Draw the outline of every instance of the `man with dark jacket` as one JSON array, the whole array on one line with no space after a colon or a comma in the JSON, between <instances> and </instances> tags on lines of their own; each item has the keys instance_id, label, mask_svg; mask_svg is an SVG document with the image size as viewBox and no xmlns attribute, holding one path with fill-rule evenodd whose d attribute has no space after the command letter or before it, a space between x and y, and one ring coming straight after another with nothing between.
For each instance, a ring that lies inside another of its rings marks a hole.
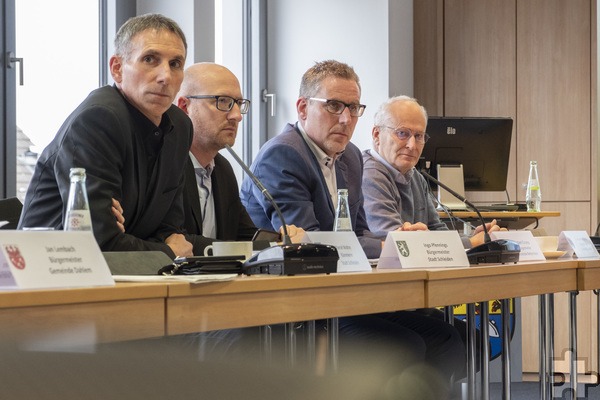
<instances>
[{"instance_id":1,"label":"man with dark jacket","mask_svg":"<svg viewBox=\"0 0 600 400\"><path fill-rule=\"evenodd\" d=\"M172 104L182 82L187 48L184 34L175 22L159 14L147 14L129 19L119 30L115 39L115 53L110 60L110 71L115 82L114 86L106 86L93 91L66 120L53 140L43 152L38 161L26 196L19 227L50 227L62 230L70 184L69 173L71 167L86 168L88 195L94 235L102 251L160 250L172 257L192 255L192 247L183 234L183 169L192 137L192 125L184 113ZM119 201L123 208L124 224L116 221L112 209L113 199Z\"/></svg>"}]
</instances>

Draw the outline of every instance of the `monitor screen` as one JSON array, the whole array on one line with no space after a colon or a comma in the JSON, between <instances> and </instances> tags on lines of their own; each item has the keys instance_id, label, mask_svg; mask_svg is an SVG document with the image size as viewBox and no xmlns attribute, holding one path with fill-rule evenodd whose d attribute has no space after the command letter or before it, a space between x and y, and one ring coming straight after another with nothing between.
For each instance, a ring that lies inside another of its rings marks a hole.
<instances>
[{"instance_id":1,"label":"monitor screen","mask_svg":"<svg viewBox=\"0 0 600 400\"><path fill-rule=\"evenodd\" d=\"M433 176L437 178L437 165L463 165L465 191L502 191L506 190L513 122L511 118L477 117L429 117L426 131L431 136L424 147L419 164L419 168L424 169Z\"/></svg>"}]
</instances>

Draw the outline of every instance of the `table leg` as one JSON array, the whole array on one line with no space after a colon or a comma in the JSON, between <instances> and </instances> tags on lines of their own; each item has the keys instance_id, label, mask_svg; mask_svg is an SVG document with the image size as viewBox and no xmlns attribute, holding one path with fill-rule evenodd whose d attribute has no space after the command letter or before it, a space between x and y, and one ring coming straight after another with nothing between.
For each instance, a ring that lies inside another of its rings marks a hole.
<instances>
[{"instance_id":1,"label":"table leg","mask_svg":"<svg viewBox=\"0 0 600 400\"><path fill-rule=\"evenodd\" d=\"M510 357L510 299L501 299L501 306L502 330L502 343L503 347L502 354L502 361L503 371L502 375L503 383L502 398L505 400L510 400L511 396L511 380Z\"/></svg>"},{"instance_id":2,"label":"table leg","mask_svg":"<svg viewBox=\"0 0 600 400\"><path fill-rule=\"evenodd\" d=\"M569 321L570 327L569 338L571 353L570 374L571 390L572 399L577 399L577 385L578 381L577 370L577 299L578 291L569 292L569 301L570 317Z\"/></svg>"},{"instance_id":3,"label":"table leg","mask_svg":"<svg viewBox=\"0 0 600 400\"><path fill-rule=\"evenodd\" d=\"M546 369L547 375L546 390L549 398L554 398L554 294L551 293L546 295L547 300L546 305L546 327L547 325L546 334Z\"/></svg>"},{"instance_id":4,"label":"table leg","mask_svg":"<svg viewBox=\"0 0 600 400\"><path fill-rule=\"evenodd\" d=\"M313 320L304 322L305 327L305 331L307 335L306 341L307 351L307 365L313 368L315 367L316 359L316 322Z\"/></svg>"},{"instance_id":5,"label":"table leg","mask_svg":"<svg viewBox=\"0 0 600 400\"><path fill-rule=\"evenodd\" d=\"M481 353L480 361L481 381L481 400L489 400L490 395L489 388L489 366L490 354L489 331L489 302L485 301L480 303L480 319Z\"/></svg>"},{"instance_id":6,"label":"table leg","mask_svg":"<svg viewBox=\"0 0 600 400\"><path fill-rule=\"evenodd\" d=\"M547 358L546 356L547 352L546 333L548 329L547 324L547 314L546 309L547 303L547 299L546 295L538 295L538 308L539 324L538 328L539 332L538 338L539 340L539 377L540 399L543 400L548 400L547 373Z\"/></svg>"},{"instance_id":7,"label":"table leg","mask_svg":"<svg viewBox=\"0 0 600 400\"><path fill-rule=\"evenodd\" d=\"M446 322L453 326L454 326L454 310L453 306L445 306L444 309L444 318Z\"/></svg>"},{"instance_id":8,"label":"table leg","mask_svg":"<svg viewBox=\"0 0 600 400\"><path fill-rule=\"evenodd\" d=\"M466 305L467 319L467 394L469 400L475 400L476 390L476 354L475 356L476 348L476 339L475 308L475 304L471 303Z\"/></svg>"},{"instance_id":9,"label":"table leg","mask_svg":"<svg viewBox=\"0 0 600 400\"><path fill-rule=\"evenodd\" d=\"M331 371L336 372L338 371L339 343L339 322L338 318L331 318L327 320L328 351Z\"/></svg>"},{"instance_id":10,"label":"table leg","mask_svg":"<svg viewBox=\"0 0 600 400\"><path fill-rule=\"evenodd\" d=\"M262 326L259 329L260 340L260 344L261 352L266 362L270 364L272 360L272 329L270 325Z\"/></svg>"},{"instance_id":11,"label":"table leg","mask_svg":"<svg viewBox=\"0 0 600 400\"><path fill-rule=\"evenodd\" d=\"M292 367L296 365L296 340L295 323L285 323L285 340L286 356L288 365Z\"/></svg>"},{"instance_id":12,"label":"table leg","mask_svg":"<svg viewBox=\"0 0 600 400\"><path fill-rule=\"evenodd\" d=\"M596 376L597 381L600 385L600 292L599 290L595 290L593 291L596 296L597 314L597 357L596 362L597 360L596 371L597 371Z\"/></svg>"}]
</instances>

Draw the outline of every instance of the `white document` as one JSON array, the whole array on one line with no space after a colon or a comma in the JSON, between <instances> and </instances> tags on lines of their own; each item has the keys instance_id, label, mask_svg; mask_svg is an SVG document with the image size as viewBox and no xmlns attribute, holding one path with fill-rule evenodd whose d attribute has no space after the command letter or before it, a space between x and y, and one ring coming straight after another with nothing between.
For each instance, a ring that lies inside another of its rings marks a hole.
<instances>
[{"instance_id":1,"label":"white document","mask_svg":"<svg viewBox=\"0 0 600 400\"><path fill-rule=\"evenodd\" d=\"M337 267L337 272L348 272L371 271L372 268L354 231L335 232L329 231L306 231L302 241L305 242L332 245L336 247L340 258Z\"/></svg>"},{"instance_id":2,"label":"white document","mask_svg":"<svg viewBox=\"0 0 600 400\"><path fill-rule=\"evenodd\" d=\"M6 230L0 232L0 289L24 289L102 286L114 286L114 282L107 264L91 231L32 231Z\"/></svg>"},{"instance_id":3,"label":"white document","mask_svg":"<svg viewBox=\"0 0 600 400\"><path fill-rule=\"evenodd\" d=\"M546 259L536 240L530 231L526 230L515 230L511 231L498 231L490 232L490 238L493 240L501 239L510 240L518 243L520 247L519 262L524 261L542 261Z\"/></svg>"},{"instance_id":4,"label":"white document","mask_svg":"<svg viewBox=\"0 0 600 400\"><path fill-rule=\"evenodd\" d=\"M589 236L586 231L562 231L559 236L558 250L567 251L567 255L572 256L574 254L579 258L599 258L600 256Z\"/></svg>"},{"instance_id":5,"label":"white document","mask_svg":"<svg viewBox=\"0 0 600 400\"><path fill-rule=\"evenodd\" d=\"M378 264L378 268L425 268L448 267L469 267L469 261L458 232L454 231L394 231L388 233Z\"/></svg>"},{"instance_id":6,"label":"white document","mask_svg":"<svg viewBox=\"0 0 600 400\"><path fill-rule=\"evenodd\" d=\"M114 275L113 277L116 282L172 282L176 281L194 283L201 283L232 280L239 276L236 274L199 274L197 275Z\"/></svg>"}]
</instances>

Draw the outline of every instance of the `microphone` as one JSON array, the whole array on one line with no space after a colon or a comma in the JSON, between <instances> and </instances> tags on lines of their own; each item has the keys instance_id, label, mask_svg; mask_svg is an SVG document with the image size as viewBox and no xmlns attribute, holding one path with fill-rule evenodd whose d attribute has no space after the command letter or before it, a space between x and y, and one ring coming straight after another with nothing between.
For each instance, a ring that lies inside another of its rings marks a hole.
<instances>
[{"instance_id":1,"label":"microphone","mask_svg":"<svg viewBox=\"0 0 600 400\"><path fill-rule=\"evenodd\" d=\"M336 247L331 245L312 243L301 243L293 244L289 236L285 220L281 211L271 195L263 184L230 146L225 143L225 147L250 178L266 199L276 211L284 232L282 245L270 247L259 252L245 262L243 268L244 273L248 275L259 274L287 275L337 272L337 266L339 255Z\"/></svg>"},{"instance_id":2,"label":"microphone","mask_svg":"<svg viewBox=\"0 0 600 400\"><path fill-rule=\"evenodd\" d=\"M469 208L476 212L484 230L484 243L467 250L467 254L470 264L491 263L508 263L513 262L515 263L519 261L520 247L518 243L510 240L501 239L492 241L490 237L484 220L478 208L463 196L459 194L447 185L436 179L424 171L420 171L423 176L428 180L434 183L439 187L444 189L461 201Z\"/></svg>"},{"instance_id":3,"label":"microphone","mask_svg":"<svg viewBox=\"0 0 600 400\"><path fill-rule=\"evenodd\" d=\"M292 244L291 239L290 239L285 221L280 209L269 192L259 179L254 175L250 169L228 144L225 144L226 149L252 180L256 187L260 190L263 195L267 200L274 208L281 222L284 235L283 234L283 245Z\"/></svg>"}]
</instances>

